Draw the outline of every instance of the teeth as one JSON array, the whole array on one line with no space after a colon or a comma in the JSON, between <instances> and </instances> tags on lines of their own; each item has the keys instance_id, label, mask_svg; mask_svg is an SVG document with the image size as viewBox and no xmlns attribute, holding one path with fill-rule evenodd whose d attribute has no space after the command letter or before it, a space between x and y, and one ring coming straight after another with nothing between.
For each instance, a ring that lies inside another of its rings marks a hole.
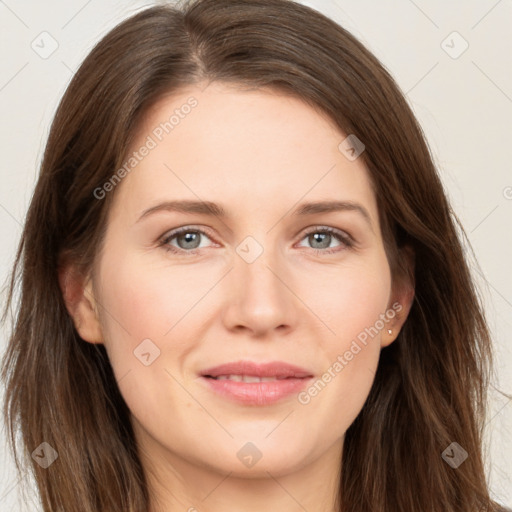
<instances>
[{"instance_id":1,"label":"teeth","mask_svg":"<svg viewBox=\"0 0 512 512\"><path fill-rule=\"evenodd\" d=\"M252 383L259 382L267 382L279 380L275 377L261 377L246 375L222 375L214 378L217 380L230 380L232 381Z\"/></svg>"},{"instance_id":2,"label":"teeth","mask_svg":"<svg viewBox=\"0 0 512 512\"><path fill-rule=\"evenodd\" d=\"M243 381L248 383L261 382L261 378L256 376L252 376L244 375L242 379Z\"/></svg>"}]
</instances>

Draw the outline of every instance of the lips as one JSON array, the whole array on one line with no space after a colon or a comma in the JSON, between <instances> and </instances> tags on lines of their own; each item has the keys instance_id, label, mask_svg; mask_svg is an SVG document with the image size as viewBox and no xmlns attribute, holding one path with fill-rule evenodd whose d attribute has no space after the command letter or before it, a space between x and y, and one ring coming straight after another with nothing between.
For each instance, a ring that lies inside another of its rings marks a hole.
<instances>
[{"instance_id":1,"label":"lips","mask_svg":"<svg viewBox=\"0 0 512 512\"><path fill-rule=\"evenodd\" d=\"M247 377L270 378L282 379L291 378L305 378L314 376L308 370L285 362L279 361L258 364L250 361L236 361L209 368L201 372L201 376L213 378L235 376Z\"/></svg>"},{"instance_id":2,"label":"lips","mask_svg":"<svg viewBox=\"0 0 512 512\"><path fill-rule=\"evenodd\" d=\"M305 369L291 364L279 361L260 364L248 361L239 361L228 363L207 369L201 372L201 381L207 388L218 396L244 405L259 406L271 405L291 397L302 390L307 386L313 377L312 373Z\"/></svg>"}]
</instances>

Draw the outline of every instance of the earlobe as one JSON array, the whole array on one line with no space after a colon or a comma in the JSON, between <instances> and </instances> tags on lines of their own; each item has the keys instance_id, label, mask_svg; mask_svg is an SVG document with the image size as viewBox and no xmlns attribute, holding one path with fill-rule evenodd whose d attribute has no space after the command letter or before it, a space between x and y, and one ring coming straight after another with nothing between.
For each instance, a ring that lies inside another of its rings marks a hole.
<instances>
[{"instance_id":1,"label":"earlobe","mask_svg":"<svg viewBox=\"0 0 512 512\"><path fill-rule=\"evenodd\" d=\"M92 343L103 343L103 337L97 311L97 305L94 296L91 278L82 274L72 265L64 265L59 270L59 283L66 308L72 319L78 333L83 340Z\"/></svg>"},{"instance_id":2,"label":"earlobe","mask_svg":"<svg viewBox=\"0 0 512 512\"><path fill-rule=\"evenodd\" d=\"M395 301L393 302L390 310L395 311L395 315L386 325L381 334L381 348L386 347L396 340L407 318L414 299L414 289L412 286L407 288L402 288L400 294L395 296Z\"/></svg>"}]
</instances>

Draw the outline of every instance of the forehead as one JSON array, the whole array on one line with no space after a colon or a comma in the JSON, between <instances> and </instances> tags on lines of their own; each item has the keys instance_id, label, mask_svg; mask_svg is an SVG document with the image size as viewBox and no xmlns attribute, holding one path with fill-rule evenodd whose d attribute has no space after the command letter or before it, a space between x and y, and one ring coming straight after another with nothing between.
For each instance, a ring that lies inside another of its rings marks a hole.
<instances>
[{"instance_id":1,"label":"forehead","mask_svg":"<svg viewBox=\"0 0 512 512\"><path fill-rule=\"evenodd\" d=\"M368 173L362 159L350 160L340 148L347 135L341 132L328 117L298 98L268 89L244 90L234 85L214 83L207 86L194 86L163 98L147 112L125 160L134 164L116 192L116 202L126 202L139 211L160 200L185 199L197 199L222 203L230 214L230 205L238 207L238 212L260 210L270 211L276 208L291 207L301 200L352 200L364 203L378 226L376 203Z\"/></svg>"}]
</instances>

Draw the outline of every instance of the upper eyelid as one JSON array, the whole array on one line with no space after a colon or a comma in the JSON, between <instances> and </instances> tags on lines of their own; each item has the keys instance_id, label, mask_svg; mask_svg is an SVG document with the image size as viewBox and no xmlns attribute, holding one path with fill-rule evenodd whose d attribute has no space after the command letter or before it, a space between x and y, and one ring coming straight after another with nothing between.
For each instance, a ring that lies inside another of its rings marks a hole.
<instances>
[{"instance_id":1,"label":"upper eyelid","mask_svg":"<svg viewBox=\"0 0 512 512\"><path fill-rule=\"evenodd\" d=\"M319 226L314 226L310 228L306 228L303 236L305 236L312 233L325 231L332 234L336 234L343 237L347 237L354 241L353 237L346 231L338 228L327 226L317 225Z\"/></svg>"},{"instance_id":2,"label":"upper eyelid","mask_svg":"<svg viewBox=\"0 0 512 512\"><path fill-rule=\"evenodd\" d=\"M165 241L170 239L184 232L199 232L211 238L216 238L210 234L208 230L203 227L197 227L193 225L187 225L185 226L179 227L166 232L160 238L160 240Z\"/></svg>"}]
</instances>

